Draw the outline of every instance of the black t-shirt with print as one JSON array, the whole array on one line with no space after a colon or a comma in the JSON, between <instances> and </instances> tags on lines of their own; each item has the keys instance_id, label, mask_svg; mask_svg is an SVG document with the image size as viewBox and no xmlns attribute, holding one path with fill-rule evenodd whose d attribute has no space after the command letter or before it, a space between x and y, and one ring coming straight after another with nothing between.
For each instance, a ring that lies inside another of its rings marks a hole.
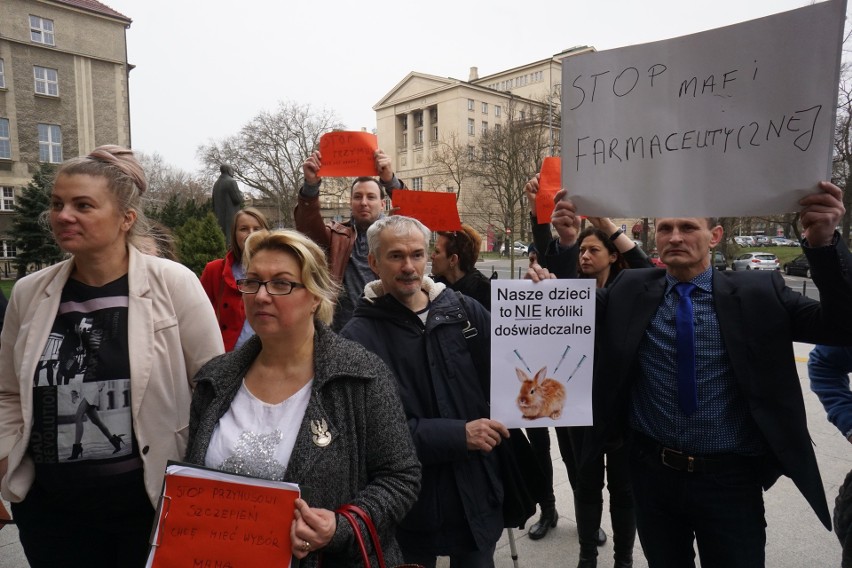
<instances>
[{"instance_id":1,"label":"black t-shirt with print","mask_svg":"<svg viewBox=\"0 0 852 568\"><path fill-rule=\"evenodd\" d=\"M128 279L126 275L103 286L93 287L72 279L63 288L58 313L35 372L33 426L28 451L36 466L36 482L47 487L61 485L63 490L125 484L131 479L139 481L142 465L132 428L129 352L127 325L128 303Z\"/></svg>"}]
</instances>

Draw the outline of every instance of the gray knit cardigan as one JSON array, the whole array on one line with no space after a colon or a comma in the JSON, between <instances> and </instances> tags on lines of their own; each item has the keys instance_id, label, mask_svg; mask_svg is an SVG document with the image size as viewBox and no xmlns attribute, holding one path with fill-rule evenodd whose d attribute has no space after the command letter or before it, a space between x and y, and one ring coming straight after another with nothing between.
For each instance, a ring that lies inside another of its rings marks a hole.
<instances>
[{"instance_id":1,"label":"gray knit cardigan","mask_svg":"<svg viewBox=\"0 0 852 568\"><path fill-rule=\"evenodd\" d=\"M306 489L306 499L310 506L332 510L345 503L353 503L361 507L370 515L378 530L388 566L404 562L395 537L396 526L416 501L420 486L421 472L392 373L381 360L358 344L340 337L322 324L317 324L315 339L315 376L309 401L283 481L297 483ZM248 369L262 348L261 340L255 335L238 350L212 359L196 375L196 386L191 405L187 462L203 465L210 439L220 417L227 411ZM340 566L362 567L352 531L345 519L338 515L337 529L330 543L324 550L323 568ZM327 426L332 441L326 446L315 443L311 425L323 420ZM318 554L311 554L300 563L303 568L316 566Z\"/></svg>"}]
</instances>

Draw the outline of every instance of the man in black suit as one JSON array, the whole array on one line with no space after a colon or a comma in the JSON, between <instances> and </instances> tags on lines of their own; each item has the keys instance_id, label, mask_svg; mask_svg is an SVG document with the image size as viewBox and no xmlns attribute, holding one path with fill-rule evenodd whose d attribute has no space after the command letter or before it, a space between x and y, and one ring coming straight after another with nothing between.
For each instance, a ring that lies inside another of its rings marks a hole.
<instances>
[{"instance_id":1,"label":"man in black suit","mask_svg":"<svg viewBox=\"0 0 852 568\"><path fill-rule=\"evenodd\" d=\"M764 566L765 528L763 493L782 473L792 479L825 526L830 528L830 517L807 427L803 400L791 342L852 344L852 256L834 229L844 213L841 189L822 181L819 191L800 200L804 247L821 300L817 302L788 289L778 272L722 272L712 270L709 251L724 238L722 228L708 218L656 218L656 246L667 269L625 269L609 287L598 291L595 371L593 389L594 427L583 445L585 457L599 453L605 441L617 436L631 444L631 470L640 540L650 567L694 567L693 541L697 541L702 568ZM561 201L554 212L553 223L560 235L575 235L580 222L572 202ZM547 260L553 272L576 270L576 251L569 247L559 250L559 259ZM535 280L553 276L535 265L528 275Z\"/></svg>"}]
</instances>

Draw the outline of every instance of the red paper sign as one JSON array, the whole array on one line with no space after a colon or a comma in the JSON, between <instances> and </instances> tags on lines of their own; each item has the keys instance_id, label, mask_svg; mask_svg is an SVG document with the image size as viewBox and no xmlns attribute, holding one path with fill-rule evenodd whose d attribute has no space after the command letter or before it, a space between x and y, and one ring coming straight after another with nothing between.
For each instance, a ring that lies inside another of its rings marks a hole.
<instances>
[{"instance_id":1,"label":"red paper sign","mask_svg":"<svg viewBox=\"0 0 852 568\"><path fill-rule=\"evenodd\" d=\"M322 158L322 162L318 175L322 177L377 176L378 172L376 168L374 153L378 148L377 136L371 133L356 131L336 131L327 133L321 136L319 147Z\"/></svg>"},{"instance_id":2,"label":"red paper sign","mask_svg":"<svg viewBox=\"0 0 852 568\"><path fill-rule=\"evenodd\" d=\"M393 192L393 206L398 209L397 214L418 219L432 231L454 231L461 230L461 225L455 193L402 190L398 190Z\"/></svg>"},{"instance_id":3,"label":"red paper sign","mask_svg":"<svg viewBox=\"0 0 852 568\"><path fill-rule=\"evenodd\" d=\"M290 566L291 554L290 529L294 515L295 499L299 497L298 490L268 487L181 475L166 474L164 494L154 541L152 568L207 566Z\"/></svg>"},{"instance_id":4,"label":"red paper sign","mask_svg":"<svg viewBox=\"0 0 852 568\"><path fill-rule=\"evenodd\" d=\"M561 188L562 184L561 179L561 159L558 157L545 157L542 166L539 182L539 187L536 198L536 215L539 223L549 223L555 207L554 201L554 197Z\"/></svg>"}]
</instances>

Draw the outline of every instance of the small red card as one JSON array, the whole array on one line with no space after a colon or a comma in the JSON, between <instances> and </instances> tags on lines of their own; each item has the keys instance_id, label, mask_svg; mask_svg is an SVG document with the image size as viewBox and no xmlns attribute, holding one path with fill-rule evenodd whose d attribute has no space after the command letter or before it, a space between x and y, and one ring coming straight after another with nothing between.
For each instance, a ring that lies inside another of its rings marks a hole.
<instances>
[{"instance_id":1,"label":"small red card","mask_svg":"<svg viewBox=\"0 0 852 568\"><path fill-rule=\"evenodd\" d=\"M461 223L457 206L455 193L400 190L393 192L393 205L398 209L396 214L412 217L419 220L432 231L454 231L461 230Z\"/></svg>"}]
</instances>

